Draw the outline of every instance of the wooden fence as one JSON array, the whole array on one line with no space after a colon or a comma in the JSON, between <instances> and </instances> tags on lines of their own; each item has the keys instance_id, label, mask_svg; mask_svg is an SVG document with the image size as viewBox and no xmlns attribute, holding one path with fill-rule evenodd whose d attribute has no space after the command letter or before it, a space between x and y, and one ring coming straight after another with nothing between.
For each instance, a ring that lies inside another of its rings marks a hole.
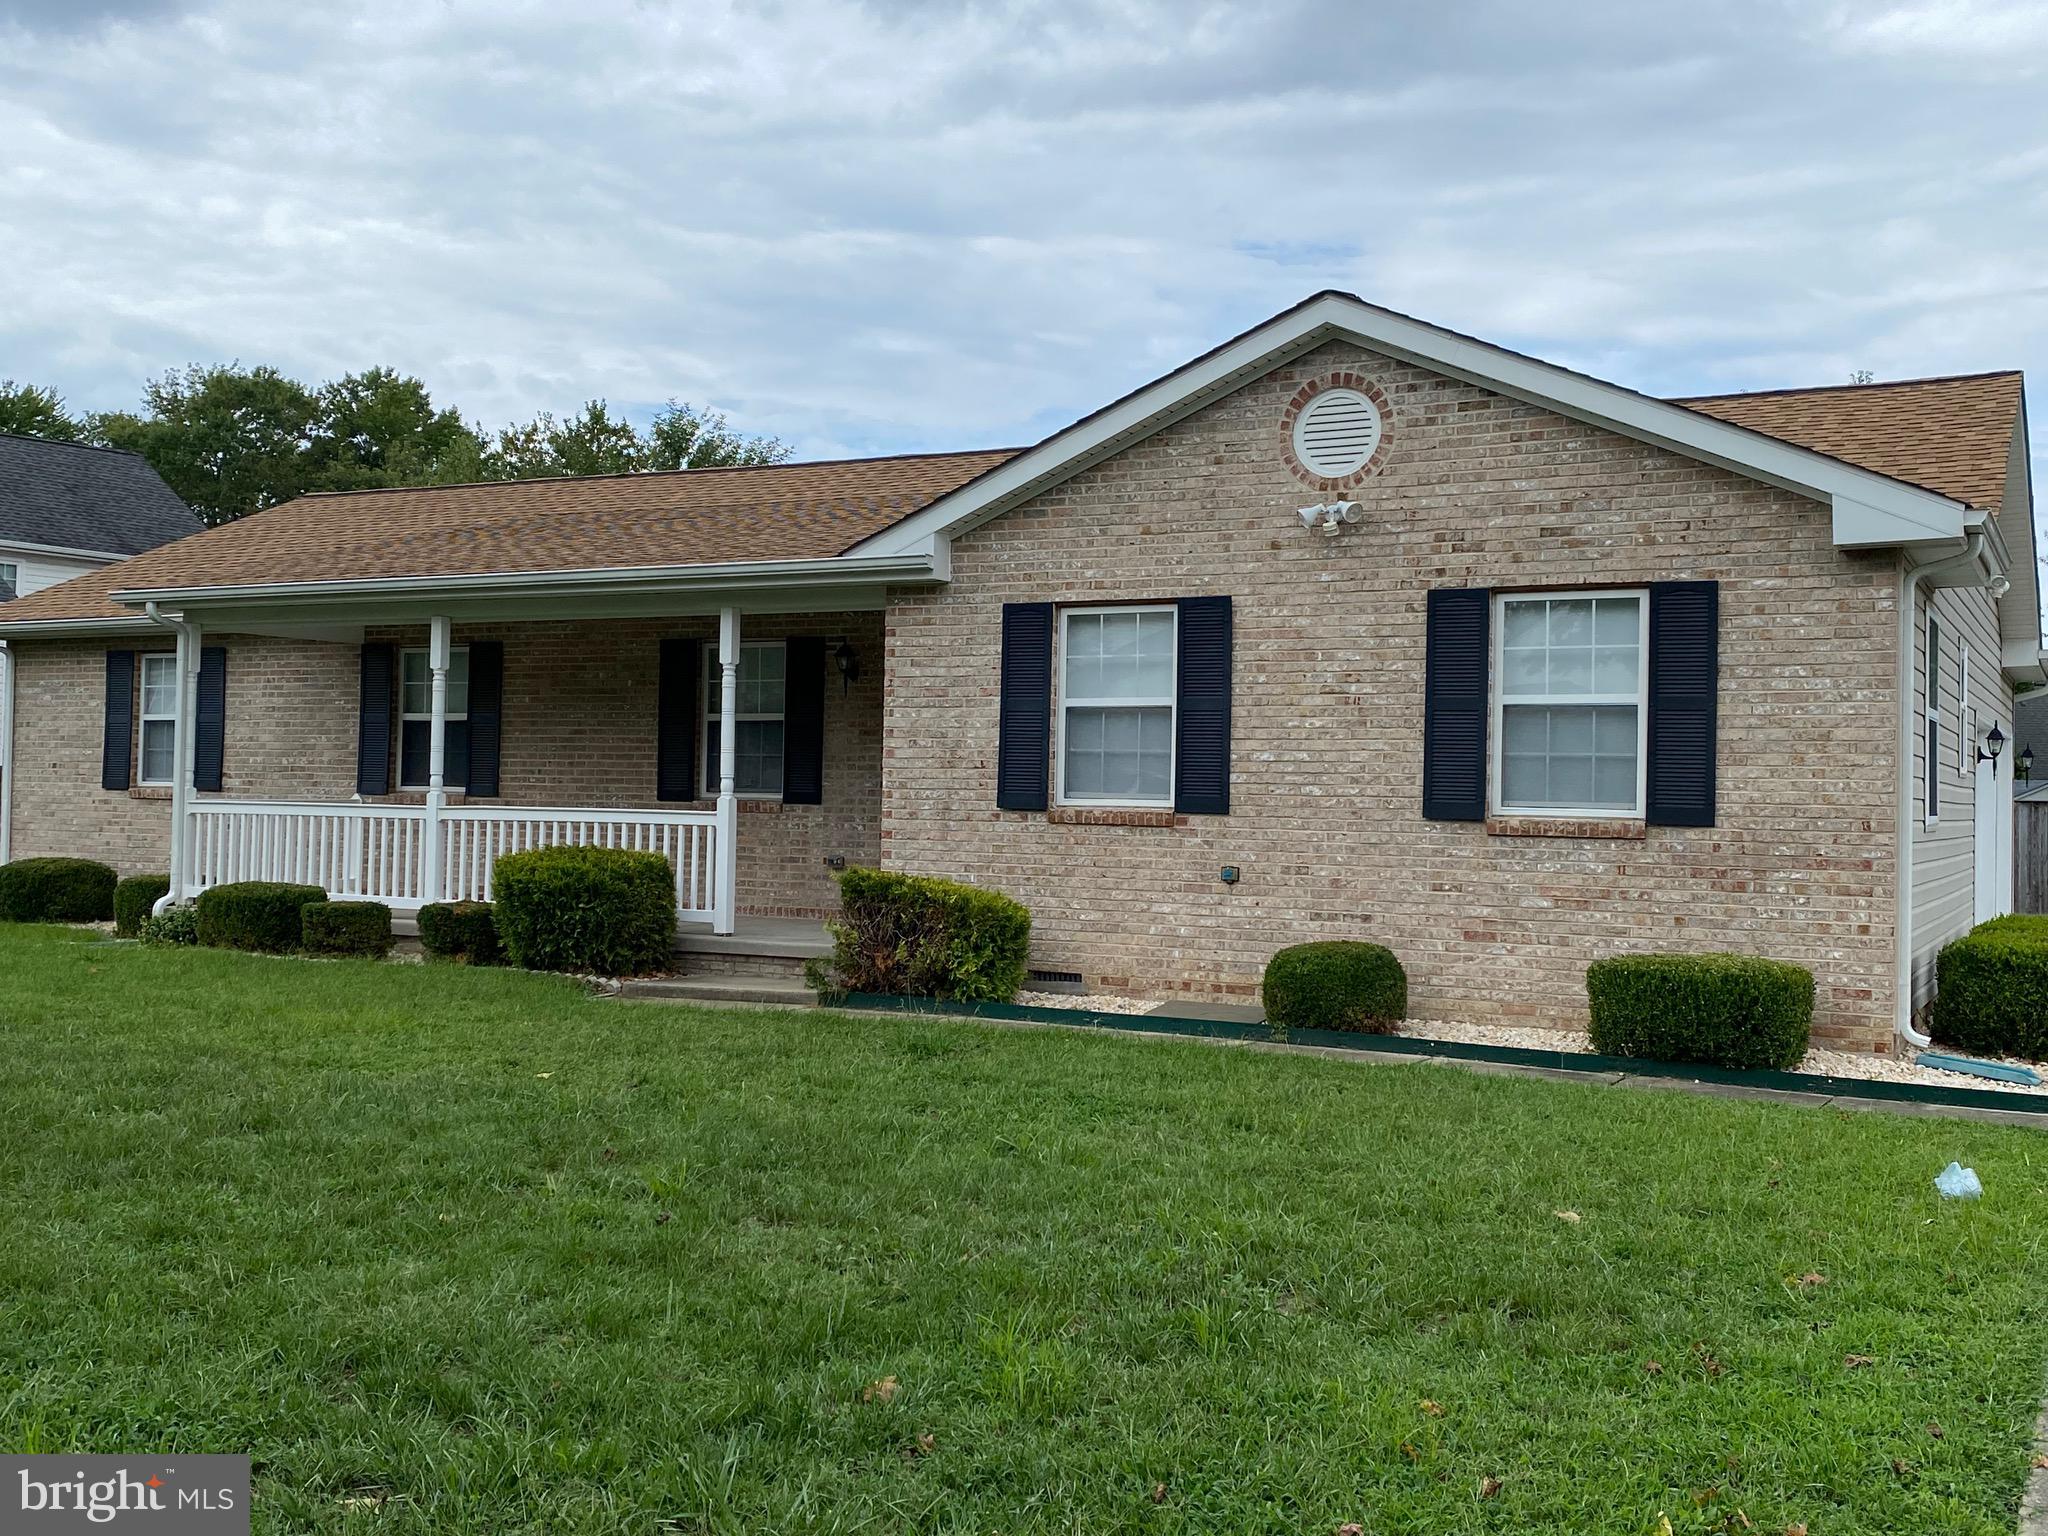
<instances>
[{"instance_id":1,"label":"wooden fence","mask_svg":"<svg viewBox=\"0 0 2048 1536\"><path fill-rule=\"evenodd\" d=\"M2015 829L2015 910L2022 913L2048 913L2048 801L2019 800L2014 803Z\"/></svg>"}]
</instances>

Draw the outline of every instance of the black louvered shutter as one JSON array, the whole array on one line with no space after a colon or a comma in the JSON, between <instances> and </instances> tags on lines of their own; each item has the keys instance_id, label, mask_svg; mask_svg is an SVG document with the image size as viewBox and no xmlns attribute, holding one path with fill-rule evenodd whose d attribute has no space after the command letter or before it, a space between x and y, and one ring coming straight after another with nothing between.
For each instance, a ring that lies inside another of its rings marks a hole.
<instances>
[{"instance_id":1,"label":"black louvered shutter","mask_svg":"<svg viewBox=\"0 0 2048 1536\"><path fill-rule=\"evenodd\" d=\"M1053 609L1050 603L1003 604L1002 617L997 762L997 806L1002 810L1046 810L1048 803Z\"/></svg>"},{"instance_id":2,"label":"black louvered shutter","mask_svg":"<svg viewBox=\"0 0 2048 1536\"><path fill-rule=\"evenodd\" d=\"M1713 826L1716 813L1718 646L1718 582L1654 582L1649 589L1649 624L1646 821L1654 825L1698 827Z\"/></svg>"},{"instance_id":3,"label":"black louvered shutter","mask_svg":"<svg viewBox=\"0 0 2048 1536\"><path fill-rule=\"evenodd\" d=\"M1491 594L1487 589L1437 589L1427 593L1426 630L1423 815L1435 820L1484 821L1486 812L1489 658Z\"/></svg>"},{"instance_id":4,"label":"black louvered shutter","mask_svg":"<svg viewBox=\"0 0 2048 1536\"><path fill-rule=\"evenodd\" d=\"M786 641L785 672L783 801L787 804L821 804L824 731L825 642L818 637L797 637Z\"/></svg>"},{"instance_id":5,"label":"black louvered shutter","mask_svg":"<svg viewBox=\"0 0 2048 1536\"><path fill-rule=\"evenodd\" d=\"M201 647L197 685L192 789L218 794L223 788L224 742L226 711L226 650L222 647Z\"/></svg>"},{"instance_id":6,"label":"black louvered shutter","mask_svg":"<svg viewBox=\"0 0 2048 1536\"><path fill-rule=\"evenodd\" d=\"M464 789L467 797L494 798L500 795L500 771L504 666L504 644L497 641L479 641L468 644L469 674L467 736L468 756Z\"/></svg>"},{"instance_id":7,"label":"black louvered shutter","mask_svg":"<svg viewBox=\"0 0 2048 1536\"><path fill-rule=\"evenodd\" d=\"M361 646L360 659L357 794L382 796L390 791L395 674L395 648L389 643L368 643Z\"/></svg>"},{"instance_id":8,"label":"black louvered shutter","mask_svg":"<svg viewBox=\"0 0 2048 1536\"><path fill-rule=\"evenodd\" d=\"M132 650L111 650L106 653L102 778L102 788L110 790L125 790L130 787L134 737L136 653Z\"/></svg>"},{"instance_id":9,"label":"black louvered shutter","mask_svg":"<svg viewBox=\"0 0 2048 1536\"><path fill-rule=\"evenodd\" d=\"M663 801L690 801L695 799L695 756L700 646L695 639L665 638L660 643L657 701L657 799Z\"/></svg>"},{"instance_id":10,"label":"black louvered shutter","mask_svg":"<svg viewBox=\"0 0 2048 1536\"><path fill-rule=\"evenodd\" d=\"M1182 598L1178 603L1177 717L1175 810L1182 814L1228 814L1231 735L1231 693L1233 614L1231 597Z\"/></svg>"}]
</instances>

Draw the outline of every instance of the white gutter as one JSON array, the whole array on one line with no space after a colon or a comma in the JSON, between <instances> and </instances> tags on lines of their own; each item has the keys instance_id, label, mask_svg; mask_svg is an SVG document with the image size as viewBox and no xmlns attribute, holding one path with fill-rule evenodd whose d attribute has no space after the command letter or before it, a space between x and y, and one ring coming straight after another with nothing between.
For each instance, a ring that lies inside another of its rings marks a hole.
<instances>
[{"instance_id":1,"label":"white gutter","mask_svg":"<svg viewBox=\"0 0 2048 1536\"><path fill-rule=\"evenodd\" d=\"M17 659L4 639L0 639L0 865L11 861L11 809L15 786L14 755L13 747Z\"/></svg>"},{"instance_id":2,"label":"white gutter","mask_svg":"<svg viewBox=\"0 0 2048 1536\"><path fill-rule=\"evenodd\" d=\"M944 564L938 549L929 544L913 552L890 556L739 562L704 565L627 567L312 581L116 590L110 598L122 603L302 600L344 601L369 597L445 596L515 592L556 593L684 592L815 587L944 579Z\"/></svg>"},{"instance_id":3,"label":"white gutter","mask_svg":"<svg viewBox=\"0 0 2048 1536\"><path fill-rule=\"evenodd\" d=\"M156 602L149 602L146 611L151 622L172 629L176 636L176 662L178 689L174 726L174 762L172 784L169 890L152 906L153 915L183 900L186 868L187 806L193 773L194 723L196 712L196 684L199 661L199 634L196 626L180 617L173 618L161 613Z\"/></svg>"},{"instance_id":4,"label":"white gutter","mask_svg":"<svg viewBox=\"0 0 2048 1536\"><path fill-rule=\"evenodd\" d=\"M9 620L4 617L6 605L0 605L0 636L59 638L70 636L91 637L150 633L154 627L140 614L133 617L86 619Z\"/></svg>"},{"instance_id":5,"label":"white gutter","mask_svg":"<svg viewBox=\"0 0 2048 1536\"><path fill-rule=\"evenodd\" d=\"M1943 587L1984 587L2001 578L1981 560L1992 539L1982 527L1967 530L1963 551L1933 565L1911 566L1902 555L1902 577L1898 607L1899 690L1901 703L1898 775L1898 908L1896 925L1895 1018L1897 1033L1912 1049L1925 1049L1932 1038L1913 1027L1914 985L1912 918L1912 888L1915 841L1924 809L1917 796L1913 762L1920 749L1925 714L1915 676L1918 636L1917 593L1923 582L1931 590ZM1938 771L1934 763L1928 763L1928 772Z\"/></svg>"}]
</instances>

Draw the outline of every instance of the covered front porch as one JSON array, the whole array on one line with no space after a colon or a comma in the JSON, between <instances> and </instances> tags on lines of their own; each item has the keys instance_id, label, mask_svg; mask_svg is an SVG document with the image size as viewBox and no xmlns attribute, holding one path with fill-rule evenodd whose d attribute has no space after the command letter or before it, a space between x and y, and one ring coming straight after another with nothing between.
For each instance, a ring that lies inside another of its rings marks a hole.
<instances>
[{"instance_id":1,"label":"covered front porch","mask_svg":"<svg viewBox=\"0 0 2048 1536\"><path fill-rule=\"evenodd\" d=\"M495 861L509 853L562 844L656 852L673 870L681 948L697 939L761 939L751 929L800 925L806 953L820 946L836 868L879 858L882 594L838 589L817 607L787 593L741 605L445 602L419 620L416 603L357 603L355 624L301 603L189 602L159 618L176 634L169 903L236 880L275 880L318 885L336 899L375 900L405 915L430 902L492 900ZM389 704L369 702L389 677Z\"/></svg>"}]
</instances>

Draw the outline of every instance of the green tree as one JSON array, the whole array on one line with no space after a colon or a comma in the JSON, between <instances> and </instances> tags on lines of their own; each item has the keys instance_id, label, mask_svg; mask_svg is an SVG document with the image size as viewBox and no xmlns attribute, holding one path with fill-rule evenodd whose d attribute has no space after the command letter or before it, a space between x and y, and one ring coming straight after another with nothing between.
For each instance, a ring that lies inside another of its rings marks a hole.
<instances>
[{"instance_id":1,"label":"green tree","mask_svg":"<svg viewBox=\"0 0 2048 1536\"><path fill-rule=\"evenodd\" d=\"M113 413L92 417L89 427L94 440L140 453L207 524L223 523L295 497L310 487L315 466L310 454L321 412L316 394L270 367L193 366L150 380L145 391L145 414Z\"/></svg>"},{"instance_id":2,"label":"green tree","mask_svg":"<svg viewBox=\"0 0 2048 1536\"><path fill-rule=\"evenodd\" d=\"M723 413L695 408L689 404L670 399L656 414L644 438L643 469L670 470L769 464L786 461L793 451L787 444L774 437L748 437L732 429Z\"/></svg>"},{"instance_id":3,"label":"green tree","mask_svg":"<svg viewBox=\"0 0 2048 1536\"><path fill-rule=\"evenodd\" d=\"M65 442L79 441L82 434L81 424L70 415L61 396L53 389L32 384L17 384L11 379L0 380L0 432Z\"/></svg>"},{"instance_id":4,"label":"green tree","mask_svg":"<svg viewBox=\"0 0 2048 1536\"><path fill-rule=\"evenodd\" d=\"M309 488L340 490L450 483L484 478L484 441L454 409L436 409L423 381L383 367L375 367L326 384L318 394L319 414L309 451Z\"/></svg>"},{"instance_id":5,"label":"green tree","mask_svg":"<svg viewBox=\"0 0 2048 1536\"><path fill-rule=\"evenodd\" d=\"M778 439L747 436L732 429L723 415L670 400L657 413L645 433L613 414L604 400L592 400L565 422L544 411L528 422L503 428L485 456L487 474L494 479L536 478L767 464L787 460L792 450Z\"/></svg>"}]
</instances>

